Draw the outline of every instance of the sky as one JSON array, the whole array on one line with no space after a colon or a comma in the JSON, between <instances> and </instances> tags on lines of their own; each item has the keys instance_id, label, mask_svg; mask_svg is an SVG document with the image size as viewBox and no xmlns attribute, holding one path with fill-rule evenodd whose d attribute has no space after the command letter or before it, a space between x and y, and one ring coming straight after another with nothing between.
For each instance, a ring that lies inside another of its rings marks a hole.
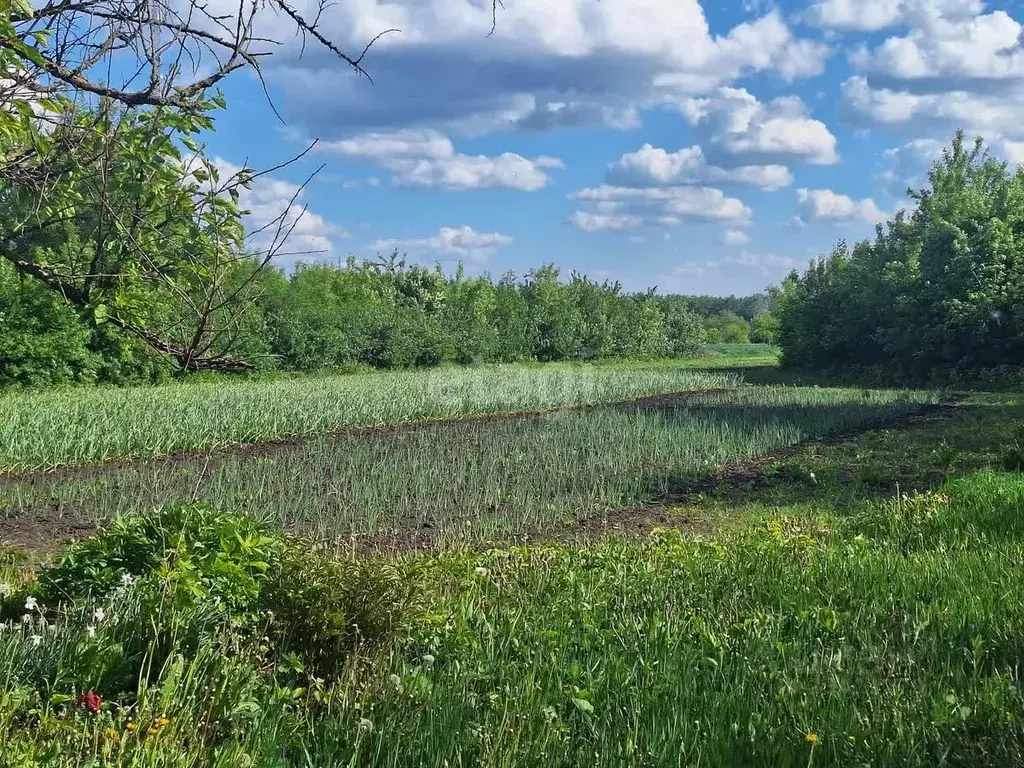
<instances>
[{"instance_id":1,"label":"sky","mask_svg":"<svg viewBox=\"0 0 1024 768\"><path fill-rule=\"evenodd\" d=\"M294 36L286 18L264 17L257 31L282 42L262 64L266 87L245 71L228 77L223 86L228 105L207 140L207 152L226 168L275 166L317 143L302 159L257 180L243 198L252 230L291 206L305 212L277 263L288 270L297 261L342 261L350 254L366 259L398 249L414 262L454 269L461 260L470 274L522 273L547 262L636 290L743 296L763 289L837 244L872 236L876 225L910 204L905 190L924 184L928 166L959 128L986 138L994 153L1013 163L1024 161L1024 5L1018 0L996 4L966 0L504 0L493 33L490 0L340 0L323 11L318 30L347 52L357 53L381 31L398 28L375 42L363 62L372 82L323 48ZM313 17L315 0L294 0L298 11Z\"/></svg>"}]
</instances>

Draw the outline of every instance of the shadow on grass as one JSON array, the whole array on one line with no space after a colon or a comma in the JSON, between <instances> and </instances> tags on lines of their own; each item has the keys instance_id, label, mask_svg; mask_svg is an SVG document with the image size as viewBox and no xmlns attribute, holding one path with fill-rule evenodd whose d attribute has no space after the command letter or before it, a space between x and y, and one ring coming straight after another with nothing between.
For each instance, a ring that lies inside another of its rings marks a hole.
<instances>
[{"instance_id":1,"label":"shadow on grass","mask_svg":"<svg viewBox=\"0 0 1024 768\"><path fill-rule=\"evenodd\" d=\"M762 456L729 461L709 477L650 477L650 487L664 505L707 505L713 507L817 505L842 508L868 501L890 498L897 493L932 490L951 477L966 476L980 471L1008 469L1024 440L1024 406L1017 398L986 394L959 403L934 406L916 414L894 418L855 430L821 436Z\"/></svg>"}]
</instances>

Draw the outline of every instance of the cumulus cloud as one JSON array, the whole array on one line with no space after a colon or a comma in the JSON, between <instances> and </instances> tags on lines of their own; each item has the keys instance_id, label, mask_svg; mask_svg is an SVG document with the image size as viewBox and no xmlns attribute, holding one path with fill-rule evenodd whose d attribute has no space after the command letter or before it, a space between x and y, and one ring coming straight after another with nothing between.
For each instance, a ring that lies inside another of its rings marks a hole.
<instances>
[{"instance_id":1,"label":"cumulus cloud","mask_svg":"<svg viewBox=\"0 0 1024 768\"><path fill-rule=\"evenodd\" d=\"M430 252L475 261L483 261L499 247L513 243L513 238L497 232L489 233L478 233L470 225L457 228L443 227L434 236L417 239L380 239L369 245L370 249L379 252L390 251L396 248L401 251L416 253Z\"/></svg>"},{"instance_id":2,"label":"cumulus cloud","mask_svg":"<svg viewBox=\"0 0 1024 768\"><path fill-rule=\"evenodd\" d=\"M798 97L782 97L764 104L745 89L723 87L709 97L684 99L679 106L684 116L696 129L711 159L721 164L784 164L794 162L828 165L838 162L836 138L824 123L808 116L804 105Z\"/></svg>"},{"instance_id":3,"label":"cumulus cloud","mask_svg":"<svg viewBox=\"0 0 1024 768\"><path fill-rule=\"evenodd\" d=\"M250 189L239 187L239 206L248 212L243 219L249 238L249 245L258 250L275 249L275 260L282 265L290 264L301 257L331 253L335 240L350 237L344 229L307 208L305 190L298 185L272 176L260 176L254 179ZM218 157L212 161L220 174L222 183L241 171L242 167ZM287 240L281 241L286 234Z\"/></svg>"},{"instance_id":4,"label":"cumulus cloud","mask_svg":"<svg viewBox=\"0 0 1024 768\"><path fill-rule=\"evenodd\" d=\"M827 28L872 32L898 25L925 21L931 18L955 18L980 14L984 6L982 0L816 0L803 16L805 20Z\"/></svg>"},{"instance_id":5,"label":"cumulus cloud","mask_svg":"<svg viewBox=\"0 0 1024 768\"><path fill-rule=\"evenodd\" d=\"M1002 9L991 13L958 19L933 18L903 36L890 37L875 48L855 57L855 63L863 70L888 79L909 84L920 82L952 89L959 85L984 86L987 82L1000 83L1009 80L1019 80L1024 74L1024 52L1020 40L1022 26Z\"/></svg>"},{"instance_id":6,"label":"cumulus cloud","mask_svg":"<svg viewBox=\"0 0 1024 768\"><path fill-rule=\"evenodd\" d=\"M883 222L887 219L887 214L880 209L872 198L868 198L858 201L829 189L811 189L801 188L796 191L800 210L800 218L803 222L827 220L832 221L854 221L873 225Z\"/></svg>"},{"instance_id":7,"label":"cumulus cloud","mask_svg":"<svg viewBox=\"0 0 1024 768\"><path fill-rule=\"evenodd\" d=\"M905 14L906 33L889 36L873 47L862 47L850 60L858 71L842 84L844 118L863 128L879 128L908 139L940 139L946 144L957 128L984 136L1009 158L1018 160L1017 143L1024 141L1024 64L1023 26L1004 9L985 13L981 3L951 0L917 0L915 14Z\"/></svg>"},{"instance_id":8,"label":"cumulus cloud","mask_svg":"<svg viewBox=\"0 0 1024 768\"><path fill-rule=\"evenodd\" d=\"M337 153L349 158L376 164L392 173L392 183L397 186L454 191L500 188L531 192L544 188L552 179L542 170L565 167L560 159L545 156L529 159L514 153L505 153L495 156L457 154L450 138L435 130L403 130L391 133L370 133L351 138L323 144L322 150Z\"/></svg>"},{"instance_id":9,"label":"cumulus cloud","mask_svg":"<svg viewBox=\"0 0 1024 768\"><path fill-rule=\"evenodd\" d=\"M638 151L626 154L610 165L606 177L608 184L630 187L649 187L706 184L733 184L773 191L791 185L793 176L784 165L754 165L723 168L709 164L700 145L671 152L645 144Z\"/></svg>"},{"instance_id":10,"label":"cumulus cloud","mask_svg":"<svg viewBox=\"0 0 1024 768\"><path fill-rule=\"evenodd\" d=\"M676 93L701 93L751 73L770 72L789 80L821 73L830 49L819 41L797 37L776 9L728 30L712 32L699 0L521 0L506 3L491 37L491 3L454 0L360 0L334 4L320 16L318 30L346 50L358 51L383 29L402 29L377 41L364 62L375 83L348 73L333 54L308 45L300 58L300 41L285 40L283 50L263 64L267 78L287 85L284 105L293 120L300 120L310 133L329 139L370 131L389 131L408 126L431 126L449 133L511 127L542 130L570 125L635 126L635 108L657 98L665 87ZM232 9L227 0L212 0L210 14ZM311 0L297 0L297 11L315 16ZM279 31L256 29L257 35Z\"/></svg>"},{"instance_id":11,"label":"cumulus cloud","mask_svg":"<svg viewBox=\"0 0 1024 768\"><path fill-rule=\"evenodd\" d=\"M641 227L672 228L692 221L718 221L744 225L750 221L752 214L750 208L738 199L726 196L721 190L705 187L673 187L633 188L608 185L583 189L571 195L571 199L593 206L594 211L576 211L570 219L571 224L586 232L617 232Z\"/></svg>"},{"instance_id":12,"label":"cumulus cloud","mask_svg":"<svg viewBox=\"0 0 1024 768\"><path fill-rule=\"evenodd\" d=\"M749 244L750 238L748 234L742 230L728 229L723 233L723 242L728 245L739 246Z\"/></svg>"}]
</instances>

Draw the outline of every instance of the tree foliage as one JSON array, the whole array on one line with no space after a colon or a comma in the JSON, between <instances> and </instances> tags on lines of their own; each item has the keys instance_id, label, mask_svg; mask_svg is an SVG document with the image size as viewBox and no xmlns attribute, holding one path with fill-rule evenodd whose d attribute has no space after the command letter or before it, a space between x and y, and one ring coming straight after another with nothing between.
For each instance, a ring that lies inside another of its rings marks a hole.
<instances>
[{"instance_id":1,"label":"tree foliage","mask_svg":"<svg viewBox=\"0 0 1024 768\"><path fill-rule=\"evenodd\" d=\"M929 187L908 193L917 207L910 213L902 212L876 232L875 240L859 242L851 249L842 241L829 256L814 261L803 274L792 273L778 291L779 336L785 365L806 368L882 368L911 377L979 374L983 370L1024 363L1024 168L1010 169L1007 164L990 156L980 138L970 147L961 131L929 171Z\"/></svg>"}]
</instances>

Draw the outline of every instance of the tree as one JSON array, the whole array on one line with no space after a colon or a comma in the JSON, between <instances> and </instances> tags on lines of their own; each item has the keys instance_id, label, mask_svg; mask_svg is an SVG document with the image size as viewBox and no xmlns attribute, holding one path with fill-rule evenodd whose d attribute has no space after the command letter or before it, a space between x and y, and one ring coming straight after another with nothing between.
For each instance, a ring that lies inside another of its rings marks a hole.
<instances>
[{"instance_id":1,"label":"tree","mask_svg":"<svg viewBox=\"0 0 1024 768\"><path fill-rule=\"evenodd\" d=\"M344 53L318 30L326 0L308 18L284 0L241 0L226 15L197 0L80 0L44 0L33 7L25 0L7 0L0 15L0 133L0 256L22 274L39 282L95 322L112 324L173 358L182 370L247 370L253 366L232 353L245 346L246 314L258 301L257 276L279 250L298 220L291 204L260 233L245 233L241 223L240 192L259 175L247 167L223 179L196 142L198 133L213 127L213 114L226 105L216 86L231 73L246 67L260 76L260 62L271 53L274 42L255 32L267 17L287 18L295 31L336 55L358 73L375 37L358 56Z\"/></svg>"},{"instance_id":2,"label":"tree","mask_svg":"<svg viewBox=\"0 0 1024 768\"><path fill-rule=\"evenodd\" d=\"M824 369L838 367L883 368L910 378L967 373L1024 362L1024 169L1010 170L1007 164L990 157L980 137L969 147L961 130L930 169L928 188L907 191L918 207L911 213L901 212L876 232L875 240L857 243L852 250L842 242L829 257L814 261L803 274L790 274L778 294L779 337L786 365Z\"/></svg>"}]
</instances>

